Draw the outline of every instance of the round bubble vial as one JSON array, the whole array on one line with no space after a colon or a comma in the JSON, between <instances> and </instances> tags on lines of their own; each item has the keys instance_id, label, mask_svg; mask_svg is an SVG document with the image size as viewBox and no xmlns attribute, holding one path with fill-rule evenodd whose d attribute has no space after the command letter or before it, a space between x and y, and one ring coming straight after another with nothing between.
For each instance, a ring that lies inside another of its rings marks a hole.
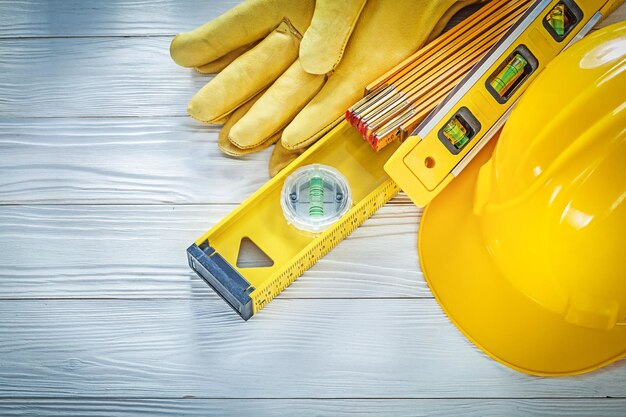
<instances>
[{"instance_id":1,"label":"round bubble vial","mask_svg":"<svg viewBox=\"0 0 626 417\"><path fill-rule=\"evenodd\" d=\"M281 205L286 221L300 230L313 233L320 233L333 224L350 209L352 203L351 192L347 180L337 169L321 164L312 164L300 168L293 172L285 181L281 195Z\"/></svg>"}]
</instances>

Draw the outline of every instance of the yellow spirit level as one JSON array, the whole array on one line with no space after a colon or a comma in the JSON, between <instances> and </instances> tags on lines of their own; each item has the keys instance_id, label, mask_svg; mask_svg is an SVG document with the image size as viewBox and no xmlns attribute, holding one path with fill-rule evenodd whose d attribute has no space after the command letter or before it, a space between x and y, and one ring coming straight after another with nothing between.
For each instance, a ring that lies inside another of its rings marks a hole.
<instances>
[{"instance_id":1,"label":"yellow spirit level","mask_svg":"<svg viewBox=\"0 0 626 417\"><path fill-rule=\"evenodd\" d=\"M344 121L326 135L315 144L188 248L187 253L190 266L195 271L222 296L234 310L247 320L367 219L379 208L396 195L399 189L384 171L383 166L385 162L397 148L399 144L392 144L379 153L373 152L367 143L360 138L359 133ZM283 214L281 206L281 192L287 178L299 168L315 164L322 164L333 168L345 177L351 189L351 208L329 227L318 234L306 233L290 224ZM271 265L263 267L237 266L241 244L246 240L251 241L271 260Z\"/></svg>"},{"instance_id":2,"label":"yellow spirit level","mask_svg":"<svg viewBox=\"0 0 626 417\"><path fill-rule=\"evenodd\" d=\"M535 2L509 31L481 60L447 97L417 128L385 165L385 170L408 195L415 204L422 207L429 203L452 179L456 177L502 126L511 110L526 88L554 57L572 43L586 34L593 26L617 7L623 1L591 0L542 0Z\"/></svg>"}]
</instances>

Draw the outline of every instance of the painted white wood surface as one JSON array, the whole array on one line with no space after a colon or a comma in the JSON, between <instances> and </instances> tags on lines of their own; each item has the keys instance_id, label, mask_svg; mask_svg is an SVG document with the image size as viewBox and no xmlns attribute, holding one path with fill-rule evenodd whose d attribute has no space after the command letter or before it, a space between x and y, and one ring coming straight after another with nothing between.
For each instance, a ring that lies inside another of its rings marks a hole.
<instances>
[{"instance_id":1,"label":"painted white wood surface","mask_svg":"<svg viewBox=\"0 0 626 417\"><path fill-rule=\"evenodd\" d=\"M527 377L497 364L469 343L443 315L423 281L414 245L420 214L402 195L380 211L249 322L243 322L187 267L184 251L189 243L265 182L268 151L238 160L221 155L215 145L217 130L185 118L185 103L209 78L171 64L167 49L172 34L197 26L231 7L236 1L115 0L104 2L69 0L0 0L0 415L268 415L468 415L473 416L626 415L626 360L581 377L553 379ZM605 24L625 19L626 6L622 6Z\"/></svg>"},{"instance_id":2,"label":"painted white wood surface","mask_svg":"<svg viewBox=\"0 0 626 417\"><path fill-rule=\"evenodd\" d=\"M487 399L401 399L389 400L373 399L248 399L238 399L233 407L234 400L186 398L187 399L131 399L119 400L87 399L77 402L72 399L30 399L27 408L21 400L9 400L0 402L0 413L4 416L38 416L81 417L87 415L98 417L147 416L201 416L214 415L223 417L238 416L283 417L293 410L298 410L293 415L304 417L332 416L337 417L372 416L417 417L421 416L438 417L460 416L469 417L500 416L513 417L580 416L623 415L623 411L626 407L626 400L620 399L600 400L578 399L503 399L499 400Z\"/></svg>"},{"instance_id":3,"label":"painted white wood surface","mask_svg":"<svg viewBox=\"0 0 626 417\"><path fill-rule=\"evenodd\" d=\"M186 300L10 300L1 302L0 355L3 366L0 382L5 397L28 394L33 397L62 396L119 397L288 398L507 398L626 397L626 376L622 364L611 365L595 373L571 378L534 378L512 371L498 364L466 341L440 310L434 299L275 299L258 315L245 323L220 300L197 297Z\"/></svg>"},{"instance_id":4,"label":"painted white wood surface","mask_svg":"<svg viewBox=\"0 0 626 417\"><path fill-rule=\"evenodd\" d=\"M65 205L37 206L0 206L0 298L176 298L217 297L187 266L185 249L203 231L207 230L236 206L231 205L69 206ZM382 209L280 295L285 298L374 298L431 297L421 274L415 254L415 239L420 211L412 205L392 204Z\"/></svg>"},{"instance_id":5,"label":"painted white wood surface","mask_svg":"<svg viewBox=\"0 0 626 417\"><path fill-rule=\"evenodd\" d=\"M185 116L187 100L212 77L176 66L169 57L170 37L163 37L46 38L0 39L0 71L4 80L0 85L0 113L5 117L80 117Z\"/></svg>"},{"instance_id":6,"label":"painted white wood surface","mask_svg":"<svg viewBox=\"0 0 626 417\"><path fill-rule=\"evenodd\" d=\"M119 0L97 1L71 0L1 0L0 5L0 37L90 37L137 36L141 37L162 35L171 36L179 32L190 30L221 14L240 2L239 0Z\"/></svg>"},{"instance_id":7,"label":"painted white wood surface","mask_svg":"<svg viewBox=\"0 0 626 417\"><path fill-rule=\"evenodd\" d=\"M104 118L0 119L0 146L4 151L0 153L0 198L4 204L95 203L101 204L210 203L240 203L268 180L267 165L270 150L237 159L225 156L216 148L217 132L215 127L204 126L187 117L138 118Z\"/></svg>"}]
</instances>

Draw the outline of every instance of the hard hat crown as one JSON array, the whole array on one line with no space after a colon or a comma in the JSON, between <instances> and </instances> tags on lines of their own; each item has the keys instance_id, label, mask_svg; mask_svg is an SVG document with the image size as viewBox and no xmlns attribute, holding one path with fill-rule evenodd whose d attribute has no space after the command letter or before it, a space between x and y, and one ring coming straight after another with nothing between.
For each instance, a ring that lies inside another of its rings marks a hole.
<instances>
[{"instance_id":1,"label":"hard hat crown","mask_svg":"<svg viewBox=\"0 0 626 417\"><path fill-rule=\"evenodd\" d=\"M506 125L491 160L481 169L475 188L474 212L480 219L484 242L495 264L512 285L545 308L562 315L567 322L584 327L607 330L626 322L626 263L621 255L626 244L626 95L626 24L620 23L583 39L550 63L521 99Z\"/></svg>"}]
</instances>

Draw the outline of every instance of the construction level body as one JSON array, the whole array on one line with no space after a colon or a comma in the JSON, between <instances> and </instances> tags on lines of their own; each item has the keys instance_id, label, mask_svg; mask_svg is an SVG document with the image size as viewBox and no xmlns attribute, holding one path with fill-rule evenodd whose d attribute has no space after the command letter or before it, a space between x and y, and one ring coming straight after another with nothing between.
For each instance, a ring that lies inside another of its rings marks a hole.
<instances>
[{"instance_id":1,"label":"construction level body","mask_svg":"<svg viewBox=\"0 0 626 417\"><path fill-rule=\"evenodd\" d=\"M503 125L510 111L525 89L552 59L570 44L583 36L598 22L623 2L602 0L541 0L535 2L509 31L472 70L450 94L417 128L385 165L385 170L408 195L415 204L422 207L428 204L474 157ZM553 86L565 90L566 85Z\"/></svg>"}]
</instances>

